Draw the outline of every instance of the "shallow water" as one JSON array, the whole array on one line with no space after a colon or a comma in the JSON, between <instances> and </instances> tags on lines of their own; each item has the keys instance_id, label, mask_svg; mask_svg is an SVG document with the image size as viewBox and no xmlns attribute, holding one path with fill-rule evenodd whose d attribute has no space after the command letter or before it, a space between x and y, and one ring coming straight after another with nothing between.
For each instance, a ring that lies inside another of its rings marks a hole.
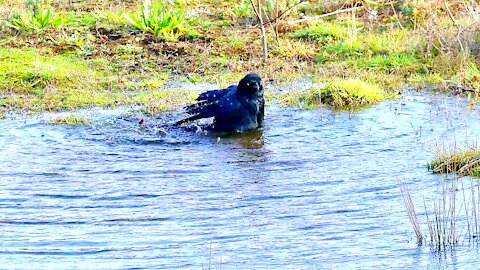
<instances>
[{"instance_id":1,"label":"shallow water","mask_svg":"<svg viewBox=\"0 0 480 270\"><path fill-rule=\"evenodd\" d=\"M477 142L479 138L480 116L478 110L468 109L466 99L410 93L398 100L390 101L356 112L333 112L327 109L300 110L268 106L265 131L219 139L186 129L170 129L163 126L172 115L146 119L143 125L137 124L142 115L110 111L95 111L92 125L83 127L51 126L42 117L0 120L0 242L0 261L6 269L244 269L397 269L466 268L479 263L478 248L464 245L445 256L437 255L426 246L418 247L405 211L397 180L406 181L420 210L424 199L437 195L444 177L430 174L425 165L433 156L435 147L455 142L460 147Z\"/></svg>"}]
</instances>

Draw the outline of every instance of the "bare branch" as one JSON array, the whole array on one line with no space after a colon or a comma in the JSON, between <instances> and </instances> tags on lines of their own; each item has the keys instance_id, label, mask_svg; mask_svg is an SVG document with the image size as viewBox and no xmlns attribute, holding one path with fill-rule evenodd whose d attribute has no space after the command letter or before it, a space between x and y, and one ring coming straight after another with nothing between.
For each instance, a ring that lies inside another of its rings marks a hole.
<instances>
[{"instance_id":1,"label":"bare branch","mask_svg":"<svg viewBox=\"0 0 480 270\"><path fill-rule=\"evenodd\" d=\"M290 21L287 23L293 24L307 21L316 20L326 17L341 13L342 13L363 9L363 7L353 7L351 8L350 8L339 10L332 12L323 14L318 16L307 18L302 19L298 20Z\"/></svg>"}]
</instances>

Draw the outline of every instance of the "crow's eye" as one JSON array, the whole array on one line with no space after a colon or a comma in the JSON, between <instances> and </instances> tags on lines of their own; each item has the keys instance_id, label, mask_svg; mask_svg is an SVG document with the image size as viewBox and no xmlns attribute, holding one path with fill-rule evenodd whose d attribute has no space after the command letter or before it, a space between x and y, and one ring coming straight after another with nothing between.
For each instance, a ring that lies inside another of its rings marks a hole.
<instances>
[{"instance_id":1,"label":"crow's eye","mask_svg":"<svg viewBox=\"0 0 480 270\"><path fill-rule=\"evenodd\" d=\"M248 86L250 86L250 83L245 84Z\"/></svg>"}]
</instances>

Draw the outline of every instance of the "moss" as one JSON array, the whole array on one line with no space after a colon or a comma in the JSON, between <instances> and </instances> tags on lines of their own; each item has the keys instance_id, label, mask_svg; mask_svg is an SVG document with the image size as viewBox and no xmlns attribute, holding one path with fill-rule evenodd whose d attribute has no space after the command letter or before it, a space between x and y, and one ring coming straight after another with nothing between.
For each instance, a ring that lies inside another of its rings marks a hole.
<instances>
[{"instance_id":1,"label":"moss","mask_svg":"<svg viewBox=\"0 0 480 270\"><path fill-rule=\"evenodd\" d=\"M437 151L436 156L427 166L431 170L435 173L451 173L456 172L460 175L469 175L477 177L480 177L480 149L476 148L468 148L463 150L455 149L449 152L443 152Z\"/></svg>"},{"instance_id":2,"label":"moss","mask_svg":"<svg viewBox=\"0 0 480 270\"><path fill-rule=\"evenodd\" d=\"M66 117L62 117L56 118L49 120L50 125L51 124L58 125L86 125L90 124L90 120L89 118L76 115L73 114Z\"/></svg>"}]
</instances>

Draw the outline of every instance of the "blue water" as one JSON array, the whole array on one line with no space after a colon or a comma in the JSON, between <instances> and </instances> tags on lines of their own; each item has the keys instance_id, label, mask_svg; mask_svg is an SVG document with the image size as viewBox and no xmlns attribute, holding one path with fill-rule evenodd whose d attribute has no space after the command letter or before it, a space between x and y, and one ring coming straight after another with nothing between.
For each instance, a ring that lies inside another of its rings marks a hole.
<instances>
[{"instance_id":1,"label":"blue water","mask_svg":"<svg viewBox=\"0 0 480 270\"><path fill-rule=\"evenodd\" d=\"M93 110L87 114L94 119L89 126L56 126L46 123L50 116L18 117L0 121L0 260L2 269L388 269L469 269L480 262L478 247L463 244L447 254L434 253L428 245L419 247L405 211L398 181L405 181L409 186L417 208L423 209L423 200L437 196L445 177L431 174L425 166L433 157L435 148L456 144L461 148L475 143L479 140L480 114L477 108L469 108L466 99L426 94L408 93L399 99L389 101L355 112L334 112L328 109L306 110L268 106L264 131L220 139L187 129L170 129L162 125L180 115L176 112L152 118L132 112ZM142 118L146 121L142 126L137 123Z\"/></svg>"}]
</instances>

